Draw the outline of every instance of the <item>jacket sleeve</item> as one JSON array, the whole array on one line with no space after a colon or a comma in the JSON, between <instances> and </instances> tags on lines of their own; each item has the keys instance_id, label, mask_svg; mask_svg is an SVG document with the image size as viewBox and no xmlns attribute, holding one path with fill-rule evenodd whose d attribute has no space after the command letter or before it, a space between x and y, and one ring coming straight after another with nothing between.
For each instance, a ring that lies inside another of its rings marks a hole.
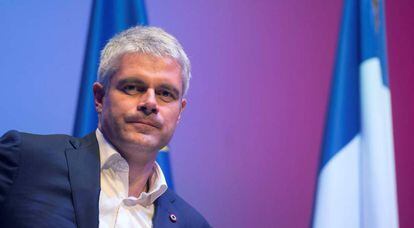
<instances>
[{"instance_id":1,"label":"jacket sleeve","mask_svg":"<svg viewBox=\"0 0 414 228\"><path fill-rule=\"evenodd\" d=\"M0 206L4 202L7 197L8 193L10 189L13 184L18 172L19 166L20 156L19 152L20 138L20 134L16 131L9 131L3 135L0 139Z\"/></svg>"}]
</instances>

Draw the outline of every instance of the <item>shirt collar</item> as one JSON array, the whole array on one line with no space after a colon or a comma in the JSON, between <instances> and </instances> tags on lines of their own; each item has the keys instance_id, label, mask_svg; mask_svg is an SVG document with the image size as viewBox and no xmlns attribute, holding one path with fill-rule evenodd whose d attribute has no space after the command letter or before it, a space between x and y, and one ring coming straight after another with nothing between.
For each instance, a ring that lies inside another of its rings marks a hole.
<instances>
[{"instance_id":1,"label":"shirt collar","mask_svg":"<svg viewBox=\"0 0 414 228\"><path fill-rule=\"evenodd\" d=\"M96 131L96 135L99 147L100 158L101 170L112 168L115 171L124 172L128 172L129 167L126 161L113 146L110 142L109 143L98 128ZM166 180L162 170L158 163L154 161L153 172L149 178L149 187L148 192L142 192L140 196L138 197L138 201L142 201L140 203L147 205L153 204L155 200L165 192L168 188Z\"/></svg>"},{"instance_id":2,"label":"shirt collar","mask_svg":"<svg viewBox=\"0 0 414 228\"><path fill-rule=\"evenodd\" d=\"M111 143L108 142L99 129L96 130L96 135L99 147L100 159L100 164L101 170L109 168L113 165L115 161L120 161L124 160L122 157L116 150Z\"/></svg>"}]
</instances>

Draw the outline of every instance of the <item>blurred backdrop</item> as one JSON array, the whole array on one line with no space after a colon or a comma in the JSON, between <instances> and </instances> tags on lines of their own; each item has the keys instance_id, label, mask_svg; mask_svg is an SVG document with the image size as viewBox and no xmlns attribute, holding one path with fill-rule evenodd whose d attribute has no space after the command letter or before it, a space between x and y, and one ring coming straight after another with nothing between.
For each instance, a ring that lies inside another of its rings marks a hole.
<instances>
[{"instance_id":1,"label":"blurred backdrop","mask_svg":"<svg viewBox=\"0 0 414 228\"><path fill-rule=\"evenodd\" d=\"M295 0L291 1L257 0L220 0L196 1L146 0L149 24L162 27L179 38L189 55L193 66L192 79L188 97L189 103L171 145L171 164L177 192L202 212L214 227L308 227L310 223L321 142L342 7L342 0L320 1ZM39 1L31 0L22 1L2 0L0 4L0 135L11 129L43 134L56 133L71 134L73 125L89 19L91 0L56 1L50 0ZM412 176L414 172L414 76L414 17L414 2L405 0L386 1L389 67L394 123L394 132L400 227L405 228L414 227L414 184Z\"/></svg>"}]
</instances>

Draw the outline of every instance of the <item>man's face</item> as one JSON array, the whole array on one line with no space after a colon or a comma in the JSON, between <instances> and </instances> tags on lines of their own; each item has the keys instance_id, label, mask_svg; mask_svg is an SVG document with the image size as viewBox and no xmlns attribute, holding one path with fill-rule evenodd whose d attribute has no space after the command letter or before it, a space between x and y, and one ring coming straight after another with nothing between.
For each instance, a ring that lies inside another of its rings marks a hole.
<instances>
[{"instance_id":1,"label":"man's face","mask_svg":"<svg viewBox=\"0 0 414 228\"><path fill-rule=\"evenodd\" d=\"M167 144L172 136L181 113L186 104L186 100L182 98L183 94L183 86L180 65L173 59L166 57L157 57L144 54L130 53L123 55L120 59L118 69L111 79L108 86L104 89L102 85L98 83L94 83L94 89L96 108L100 118L99 123L99 127L106 139L110 141L121 153L128 150L137 150L153 152L157 151Z\"/></svg>"}]
</instances>

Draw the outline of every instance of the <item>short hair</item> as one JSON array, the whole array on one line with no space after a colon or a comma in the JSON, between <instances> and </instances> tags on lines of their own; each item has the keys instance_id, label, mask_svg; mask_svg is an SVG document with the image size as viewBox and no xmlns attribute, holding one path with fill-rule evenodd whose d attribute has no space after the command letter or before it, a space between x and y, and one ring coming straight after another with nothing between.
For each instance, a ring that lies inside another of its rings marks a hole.
<instances>
[{"instance_id":1,"label":"short hair","mask_svg":"<svg viewBox=\"0 0 414 228\"><path fill-rule=\"evenodd\" d=\"M135 26L124 31L116 35L111 39L109 41L101 52L100 61L98 71L98 80L106 89L109 84L111 77L118 69L118 62L123 55L129 53L138 53L147 54L160 57L169 57L177 61L181 68L181 73L183 84L183 96L187 93L191 76L191 67L190 62L183 48L176 38L171 35L160 28L148 26Z\"/></svg>"}]
</instances>

